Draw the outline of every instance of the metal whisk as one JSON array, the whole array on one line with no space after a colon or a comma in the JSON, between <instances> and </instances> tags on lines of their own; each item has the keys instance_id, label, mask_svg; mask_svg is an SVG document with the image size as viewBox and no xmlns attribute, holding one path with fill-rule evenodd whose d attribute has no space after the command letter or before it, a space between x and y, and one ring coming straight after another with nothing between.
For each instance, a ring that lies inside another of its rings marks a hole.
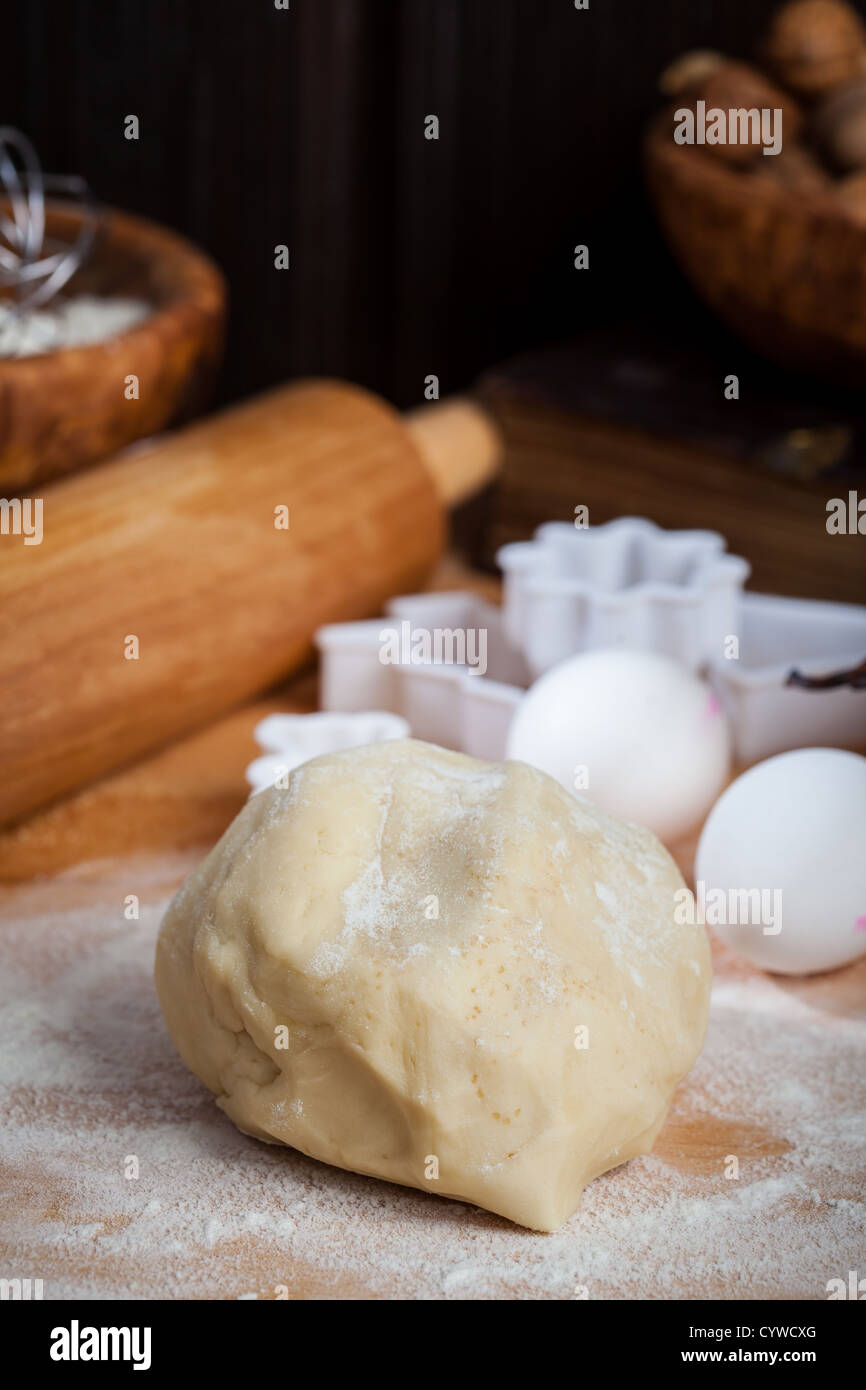
<instances>
[{"instance_id":1,"label":"metal whisk","mask_svg":"<svg viewBox=\"0 0 866 1390\"><path fill-rule=\"evenodd\" d=\"M0 198L4 195L10 208L0 205L0 286L12 286L14 293L11 303L4 297L0 299L10 311L18 314L45 304L57 294L87 258L93 243L100 219L99 209L85 181L77 176L45 175L31 140L12 127L0 127ZM83 214L80 230L72 244L45 237L46 193L65 195Z\"/></svg>"}]
</instances>

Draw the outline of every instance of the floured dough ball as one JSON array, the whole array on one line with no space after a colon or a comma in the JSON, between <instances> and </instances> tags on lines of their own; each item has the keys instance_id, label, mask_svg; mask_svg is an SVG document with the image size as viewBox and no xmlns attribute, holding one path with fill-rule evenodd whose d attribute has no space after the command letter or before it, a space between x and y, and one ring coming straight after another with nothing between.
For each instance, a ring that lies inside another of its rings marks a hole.
<instances>
[{"instance_id":1,"label":"floured dough ball","mask_svg":"<svg viewBox=\"0 0 866 1390\"><path fill-rule=\"evenodd\" d=\"M417 741L399 740L318 757L292 772L289 785L254 797L172 902L162 927L155 976L169 1030L182 1056L241 1130L341 1167L477 1204L534 1229L553 1230L571 1214L590 1178L652 1147L676 1086L700 1052L707 1019L710 967L703 927L678 924L675 896L684 886L674 863L652 834L580 803L548 776L521 763L487 764Z\"/></svg>"}]
</instances>

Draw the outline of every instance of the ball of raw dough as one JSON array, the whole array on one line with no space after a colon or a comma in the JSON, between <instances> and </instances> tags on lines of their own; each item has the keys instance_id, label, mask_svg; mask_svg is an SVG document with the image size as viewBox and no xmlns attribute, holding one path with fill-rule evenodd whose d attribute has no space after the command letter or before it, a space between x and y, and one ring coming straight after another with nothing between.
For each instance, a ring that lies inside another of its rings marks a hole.
<instances>
[{"instance_id":1,"label":"ball of raw dough","mask_svg":"<svg viewBox=\"0 0 866 1390\"><path fill-rule=\"evenodd\" d=\"M155 976L168 1028L183 1058L242 1130L344 1168L478 1204L529 1227L552 1231L570 1215L589 1179L652 1146L676 1086L700 1052L707 1019L710 967L704 928L675 921L675 895L684 885L674 862L650 833L578 802L549 777L521 763L487 764L408 739L324 755L293 771L288 787L254 797L172 902L162 927Z\"/></svg>"}]
</instances>

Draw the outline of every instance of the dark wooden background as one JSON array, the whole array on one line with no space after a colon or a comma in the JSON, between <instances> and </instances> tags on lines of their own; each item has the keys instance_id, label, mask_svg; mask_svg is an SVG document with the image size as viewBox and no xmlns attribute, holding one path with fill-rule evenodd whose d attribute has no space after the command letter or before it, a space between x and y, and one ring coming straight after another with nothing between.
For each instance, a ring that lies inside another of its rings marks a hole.
<instances>
[{"instance_id":1,"label":"dark wooden background","mask_svg":"<svg viewBox=\"0 0 866 1390\"><path fill-rule=\"evenodd\" d=\"M227 273L232 295L231 333L220 395L229 399L298 373L330 373L370 384L403 406L420 400L425 374L438 373L445 393L514 351L569 335L588 323L626 313L671 318L688 298L657 238L641 192L639 134L655 103L656 75L672 56L688 47L709 46L748 56L773 7L771 0L592 0L584 13L569 0L293 0L287 13L261 0L27 0L4 9L0 122L19 126L33 138L49 171L83 173L102 199L164 221L206 246ZM591 271L576 273L571 248L581 241L591 245ZM276 272L272 248L280 242L291 246L292 270ZM439 143L423 139L426 114L441 118ZM140 117L141 140L124 139L124 116Z\"/></svg>"}]
</instances>

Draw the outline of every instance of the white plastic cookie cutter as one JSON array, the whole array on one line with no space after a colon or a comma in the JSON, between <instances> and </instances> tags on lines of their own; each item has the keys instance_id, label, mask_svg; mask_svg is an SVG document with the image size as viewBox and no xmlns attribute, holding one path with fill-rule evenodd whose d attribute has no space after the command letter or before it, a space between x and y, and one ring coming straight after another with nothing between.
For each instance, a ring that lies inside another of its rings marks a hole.
<instances>
[{"instance_id":1,"label":"white plastic cookie cutter","mask_svg":"<svg viewBox=\"0 0 866 1390\"><path fill-rule=\"evenodd\" d=\"M598 583L606 583L584 607L595 607L596 625L584 631L575 616L583 605L567 572L575 565L572 526L554 522L538 531L544 547L555 550L560 559L546 561L548 580L527 586L539 540L503 548L507 612L466 590L418 594L391 599L383 618L325 626L315 635L320 657L320 714L269 716L254 731L266 754L248 768L248 780L257 788L271 784L280 773L320 753L408 734L488 761L504 758L509 725L526 688L556 653L560 660L595 645L634 645L679 656L691 652L691 665L704 664L731 720L737 758L750 762L790 748L813 745L850 747L866 742L866 690L845 687L821 692L792 688L786 681L792 669L817 677L854 665L866 655L866 608L741 592L749 567L745 561L725 553L723 537L706 531L665 532L646 520L628 518L595 529L596 555L591 567ZM409 648L414 634L484 632L484 665L383 660L384 634L408 626ZM741 637L738 659L728 659L719 634ZM558 563L566 571L558 594L551 573ZM556 611L566 613L566 629L556 630ZM605 609L604 593L620 605ZM663 634L670 645L654 645ZM698 662L701 649L711 655Z\"/></svg>"},{"instance_id":2,"label":"white plastic cookie cutter","mask_svg":"<svg viewBox=\"0 0 866 1390\"><path fill-rule=\"evenodd\" d=\"M324 710L352 711L373 708L392 710L407 721L414 736L487 760L500 760L504 755L506 735L515 708L530 678L523 659L506 639L502 610L466 590L397 597L388 603L386 617L370 621L329 625L318 630L315 640L321 656L320 703ZM384 642L395 630L409 639L400 645L411 650L413 634L449 636L470 631L484 635L483 667L459 662L434 664L421 661L383 661Z\"/></svg>"},{"instance_id":3,"label":"white plastic cookie cutter","mask_svg":"<svg viewBox=\"0 0 866 1390\"><path fill-rule=\"evenodd\" d=\"M362 713L271 714L258 723L253 731L255 739L266 752L247 766L246 777L254 795L273 785L294 768L320 754L408 736L410 731L407 722L391 711L366 711Z\"/></svg>"},{"instance_id":4,"label":"white plastic cookie cutter","mask_svg":"<svg viewBox=\"0 0 866 1390\"><path fill-rule=\"evenodd\" d=\"M734 735L735 755L740 761L750 762L798 747L818 746L852 748L866 745L866 689L847 684L827 689L809 689L788 683L793 670L803 677L826 677L855 666L866 657L866 606L747 593L742 596L740 649L737 660L718 659L712 663L709 676L729 716Z\"/></svg>"},{"instance_id":5,"label":"white plastic cookie cutter","mask_svg":"<svg viewBox=\"0 0 866 1390\"><path fill-rule=\"evenodd\" d=\"M751 568L745 559L726 553L726 540L718 533L702 530L666 531L644 518L624 517L599 526L580 528L564 521L541 525L532 540L505 545L496 556L504 575L504 606L507 637L523 653L533 678L578 652L617 646L654 651L680 661L690 670L696 670L723 653L725 639L737 635L740 597Z\"/></svg>"},{"instance_id":6,"label":"white plastic cookie cutter","mask_svg":"<svg viewBox=\"0 0 866 1390\"><path fill-rule=\"evenodd\" d=\"M405 597L390 602L386 618L320 628L316 641L321 655L320 702L325 710L340 711L373 707L394 711L410 725L413 735L480 758L497 761L504 757L509 724L531 678L524 660L507 639L502 611L471 593L453 592ZM737 759L750 762L792 748L817 745L851 747L866 743L866 690L847 687L822 691L798 689L786 684L792 668L807 676L822 676L856 664L866 655L866 607L796 599L746 592L739 596L733 628L741 633L738 658L717 654L707 673L730 718ZM481 677L459 666L382 664L382 633L396 617L428 630L449 625L485 625L487 630L487 673Z\"/></svg>"}]
</instances>

